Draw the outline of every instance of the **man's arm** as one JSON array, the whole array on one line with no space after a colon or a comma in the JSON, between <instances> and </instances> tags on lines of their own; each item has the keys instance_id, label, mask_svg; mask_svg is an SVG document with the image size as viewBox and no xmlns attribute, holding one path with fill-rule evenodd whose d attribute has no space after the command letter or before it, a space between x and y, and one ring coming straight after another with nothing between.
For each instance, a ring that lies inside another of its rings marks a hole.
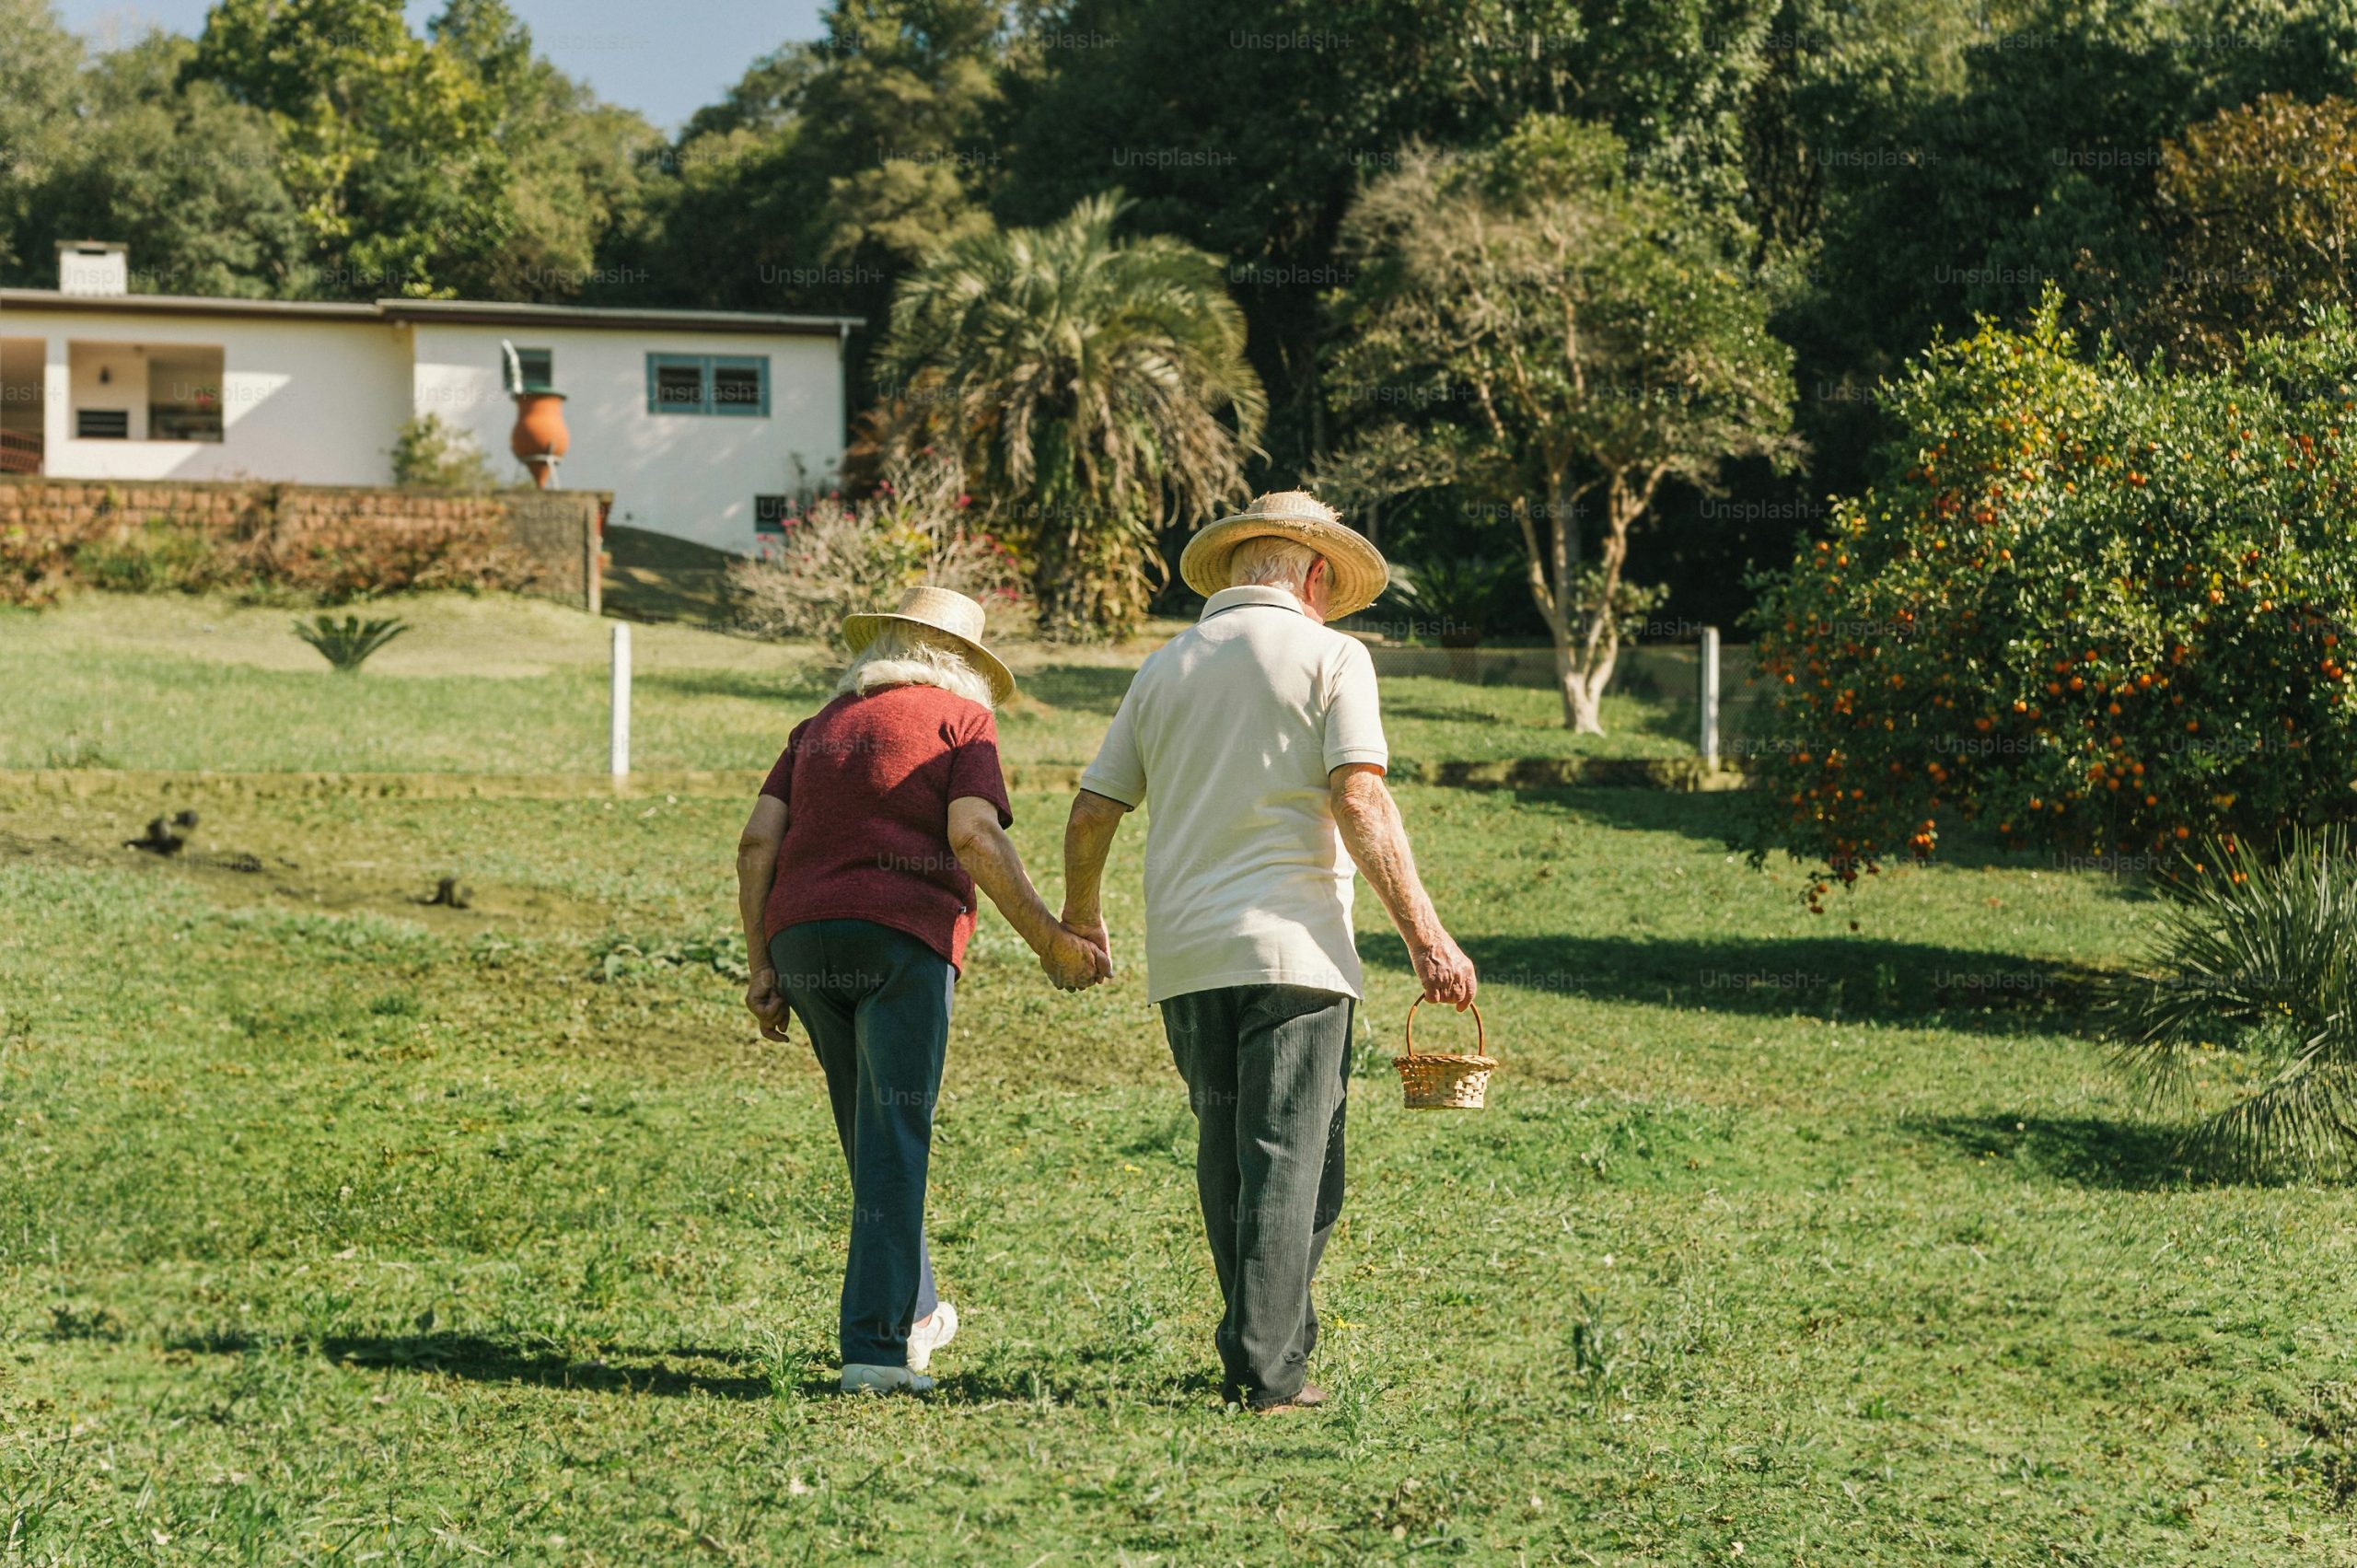
<instances>
[{"instance_id":1,"label":"man's arm","mask_svg":"<svg viewBox=\"0 0 2357 1568\"><path fill-rule=\"evenodd\" d=\"M1329 774L1329 803L1345 847L1402 935L1427 999L1452 1005L1461 1012L1473 1002L1477 986L1475 968L1443 926L1418 875L1403 822L1377 766L1351 762L1333 769Z\"/></svg>"},{"instance_id":2,"label":"man's arm","mask_svg":"<svg viewBox=\"0 0 2357 1568\"><path fill-rule=\"evenodd\" d=\"M747 1005L760 1022L765 1038L782 1040L787 1038L788 1007L780 991L766 943L765 909L775 876L779 853L788 824L787 803L772 796L760 796L739 838L737 863L740 914L748 948Z\"/></svg>"},{"instance_id":3,"label":"man's arm","mask_svg":"<svg viewBox=\"0 0 2357 1568\"><path fill-rule=\"evenodd\" d=\"M948 841L959 863L1039 958L1044 970L1061 989L1084 989L1109 975L1109 966L1086 937L1059 923L1040 898L1022 865L1018 852L999 824L995 803L977 796L963 796L951 800L948 810Z\"/></svg>"},{"instance_id":4,"label":"man's arm","mask_svg":"<svg viewBox=\"0 0 2357 1568\"><path fill-rule=\"evenodd\" d=\"M1109 974L1111 965L1109 936L1101 910L1101 879L1112 842L1122 819L1132 808L1120 801L1084 788L1077 793L1068 819L1064 847L1065 867L1063 923L1093 942L1104 955Z\"/></svg>"}]
</instances>

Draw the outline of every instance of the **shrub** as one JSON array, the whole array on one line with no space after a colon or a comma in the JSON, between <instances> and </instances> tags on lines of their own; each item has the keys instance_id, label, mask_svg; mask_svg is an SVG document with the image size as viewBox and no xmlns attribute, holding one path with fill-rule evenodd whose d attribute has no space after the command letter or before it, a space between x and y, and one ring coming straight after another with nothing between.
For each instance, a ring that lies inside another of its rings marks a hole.
<instances>
[{"instance_id":1,"label":"shrub","mask_svg":"<svg viewBox=\"0 0 2357 1568\"><path fill-rule=\"evenodd\" d=\"M1805 545L1789 571L1760 584L1759 664L1773 697L1753 853L1782 849L1820 864L1811 900L1898 854L1931 855L1946 815L1990 824L2007 845L2166 865L2204 838L2271 840L2289 826L2349 817L2357 806L2357 721L2349 670L2357 587L2357 454L2344 439L2357 340L2346 313L2321 318L2308 338L2257 342L2238 373L2175 377L2115 358L2077 358L2051 293L2026 333L1984 326L1968 342L1937 344L1885 390L1902 432L1864 496L1835 502L1826 537Z\"/></svg>"},{"instance_id":2,"label":"shrub","mask_svg":"<svg viewBox=\"0 0 2357 1568\"><path fill-rule=\"evenodd\" d=\"M214 541L197 530L176 527L162 519L150 519L136 529L89 539L71 552L72 575L87 586L106 591L145 593L176 589L194 593L221 584L236 575L236 564Z\"/></svg>"},{"instance_id":3,"label":"shrub","mask_svg":"<svg viewBox=\"0 0 2357 1568\"><path fill-rule=\"evenodd\" d=\"M1515 575L1512 563L1487 557L1440 555L1396 575L1395 597L1414 610L1420 634L1427 634L1449 645L1473 646L1486 634L1504 592Z\"/></svg>"},{"instance_id":4,"label":"shrub","mask_svg":"<svg viewBox=\"0 0 2357 1568\"><path fill-rule=\"evenodd\" d=\"M436 413L428 412L403 422L389 450L395 484L401 488L483 492L497 488L498 479L472 434L444 422Z\"/></svg>"},{"instance_id":5,"label":"shrub","mask_svg":"<svg viewBox=\"0 0 2357 1568\"><path fill-rule=\"evenodd\" d=\"M292 544L279 548L265 539L252 541L244 565L247 582L269 583L331 605L375 594L416 590L516 587L529 579L531 566L500 536L496 523L484 517L406 518L394 527L361 520L343 527L322 527L297 536Z\"/></svg>"},{"instance_id":6,"label":"shrub","mask_svg":"<svg viewBox=\"0 0 2357 1568\"><path fill-rule=\"evenodd\" d=\"M364 621L356 615L346 615L342 621L321 614L308 621L296 621L295 628L296 635L320 652L337 672L356 674L370 656L409 628L398 619L379 619Z\"/></svg>"},{"instance_id":7,"label":"shrub","mask_svg":"<svg viewBox=\"0 0 2357 1568\"><path fill-rule=\"evenodd\" d=\"M2295 832L2277 853L2262 855L2250 844L2207 846L2201 870L2170 885L2174 899L2141 972L2110 983L2105 1005L2119 1063L2157 1098L2192 1088L2195 1064L2223 1051L2236 1098L2199 1125L2193 1142L2212 1151L2254 1165L2282 1156L2319 1167L2357 1151L2357 861L2346 832Z\"/></svg>"},{"instance_id":8,"label":"shrub","mask_svg":"<svg viewBox=\"0 0 2357 1568\"><path fill-rule=\"evenodd\" d=\"M745 629L761 636L833 638L843 615L892 608L907 587L924 582L965 593L983 603L1002 636L1028 621L1021 564L1004 544L966 526L967 504L960 466L952 459L922 454L888 464L875 498L850 502L832 494L813 500L788 524L783 541L729 569L737 619Z\"/></svg>"},{"instance_id":9,"label":"shrub","mask_svg":"<svg viewBox=\"0 0 2357 1568\"><path fill-rule=\"evenodd\" d=\"M516 588L529 583L535 569L530 558L507 540L493 505L436 504L391 517L357 512L280 514L265 496L235 518L157 517L133 523L114 505L0 530L0 602L36 605L51 602L71 585L123 592L199 591L227 587L252 600L275 603L338 603L368 595L415 589Z\"/></svg>"}]
</instances>

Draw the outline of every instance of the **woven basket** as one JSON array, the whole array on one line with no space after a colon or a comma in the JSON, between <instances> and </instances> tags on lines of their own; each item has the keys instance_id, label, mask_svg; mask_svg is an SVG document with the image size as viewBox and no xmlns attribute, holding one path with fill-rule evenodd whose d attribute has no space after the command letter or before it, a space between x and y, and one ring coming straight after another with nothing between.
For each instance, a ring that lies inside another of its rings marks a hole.
<instances>
[{"instance_id":1,"label":"woven basket","mask_svg":"<svg viewBox=\"0 0 2357 1568\"><path fill-rule=\"evenodd\" d=\"M1413 1016L1422 997L1411 1005L1406 1020L1406 1053L1393 1060L1401 1079L1406 1109L1483 1109L1488 1078L1500 1063L1486 1053L1486 1032L1478 1005L1469 1005L1478 1028L1475 1053L1469 1055L1415 1051L1413 1041Z\"/></svg>"}]
</instances>

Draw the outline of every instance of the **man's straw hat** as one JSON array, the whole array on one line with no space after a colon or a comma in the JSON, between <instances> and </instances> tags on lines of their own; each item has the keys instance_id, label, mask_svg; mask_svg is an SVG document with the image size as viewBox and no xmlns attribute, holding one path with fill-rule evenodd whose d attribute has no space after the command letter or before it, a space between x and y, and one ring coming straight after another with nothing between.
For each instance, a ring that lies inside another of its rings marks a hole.
<instances>
[{"instance_id":1,"label":"man's straw hat","mask_svg":"<svg viewBox=\"0 0 2357 1568\"><path fill-rule=\"evenodd\" d=\"M981 604L960 592L937 587L923 586L908 589L895 612L862 613L846 616L840 628L844 641L854 657L888 626L897 626L904 635L952 648L986 679L995 702L1003 702L1014 693L1016 685L1009 669L981 644L985 615Z\"/></svg>"},{"instance_id":2,"label":"man's straw hat","mask_svg":"<svg viewBox=\"0 0 2357 1568\"><path fill-rule=\"evenodd\" d=\"M1327 618L1339 619L1369 607L1387 585L1387 568L1382 556L1364 536L1343 525L1335 510L1303 490L1262 494L1238 513L1218 520L1200 530L1185 548L1179 567L1185 584L1207 598L1229 587L1230 558L1238 546L1254 538L1281 537L1306 546L1329 561L1333 578Z\"/></svg>"}]
</instances>

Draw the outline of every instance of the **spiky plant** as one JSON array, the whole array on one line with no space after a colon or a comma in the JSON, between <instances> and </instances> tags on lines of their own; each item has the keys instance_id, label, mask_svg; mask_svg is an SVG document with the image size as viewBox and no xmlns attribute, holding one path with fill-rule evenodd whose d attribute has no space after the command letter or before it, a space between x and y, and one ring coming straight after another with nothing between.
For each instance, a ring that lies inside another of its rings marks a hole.
<instances>
[{"instance_id":1,"label":"spiky plant","mask_svg":"<svg viewBox=\"0 0 2357 1568\"><path fill-rule=\"evenodd\" d=\"M2292 833L2269 855L2247 842L2208 845L2193 870L2170 883L2171 899L2141 972L2111 982L2104 1002L2119 1064L2154 1098L2183 1097L2192 1086L2194 1062L2222 1053L2237 1084L2235 1102L2199 1122L2188 1140L2197 1150L2248 1166L2287 1161L2315 1169L2345 1165L2357 1151L2357 864L2347 831L2337 827Z\"/></svg>"},{"instance_id":2,"label":"spiky plant","mask_svg":"<svg viewBox=\"0 0 2357 1568\"><path fill-rule=\"evenodd\" d=\"M1485 556L1435 555L1413 567L1399 597L1411 605L1437 638L1479 641L1492 620L1512 570L1511 564Z\"/></svg>"},{"instance_id":3,"label":"spiky plant","mask_svg":"<svg viewBox=\"0 0 2357 1568\"><path fill-rule=\"evenodd\" d=\"M295 626L296 635L318 650L337 672L356 674L370 656L409 628L404 621L391 618L364 621L358 615L347 615L340 621L322 613L307 621L297 621Z\"/></svg>"}]
</instances>

